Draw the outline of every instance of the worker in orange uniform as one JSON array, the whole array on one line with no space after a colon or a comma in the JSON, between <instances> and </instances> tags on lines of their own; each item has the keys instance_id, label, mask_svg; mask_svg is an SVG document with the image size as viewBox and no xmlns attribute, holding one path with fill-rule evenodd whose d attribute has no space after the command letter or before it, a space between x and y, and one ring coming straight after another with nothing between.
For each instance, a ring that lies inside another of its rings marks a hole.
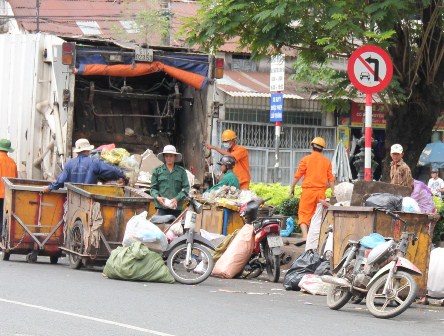
<instances>
[{"instance_id":1,"label":"worker in orange uniform","mask_svg":"<svg viewBox=\"0 0 444 336\"><path fill-rule=\"evenodd\" d=\"M7 153L11 153L15 150L11 148L11 144L10 140L6 139L0 139L0 234L2 233L3 221L3 211L5 192L5 187L3 182L2 177L9 177L16 178L18 174L17 173L17 167L15 161L9 157Z\"/></svg>"},{"instance_id":2,"label":"worker in orange uniform","mask_svg":"<svg viewBox=\"0 0 444 336\"><path fill-rule=\"evenodd\" d=\"M299 180L303 177L302 186L302 195L299 203L298 218L298 223L302 232L302 240L306 241L309 226L319 201L325 199L325 191L329 185L334 194L334 178L332 172L332 162L321 154L326 145L325 140L321 137L315 137L310 144L313 153L304 157L300 162L290 189L290 197L292 198L294 194L294 189Z\"/></svg>"},{"instance_id":3,"label":"worker in orange uniform","mask_svg":"<svg viewBox=\"0 0 444 336\"><path fill-rule=\"evenodd\" d=\"M249 163L248 154L248 150L244 147L236 144L237 135L233 130L227 129L222 134L222 148L220 148L210 144L205 145L207 149L214 149L219 153L223 155L228 155L234 157L235 161L235 165L233 171L239 180L241 190L245 190L249 189L250 179Z\"/></svg>"}]
</instances>

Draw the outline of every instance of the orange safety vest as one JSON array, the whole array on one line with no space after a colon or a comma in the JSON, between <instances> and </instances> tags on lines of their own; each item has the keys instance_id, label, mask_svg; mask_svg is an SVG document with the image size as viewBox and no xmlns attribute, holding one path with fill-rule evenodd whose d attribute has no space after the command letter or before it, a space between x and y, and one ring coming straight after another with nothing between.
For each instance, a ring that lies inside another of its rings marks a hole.
<instances>
[{"instance_id":1,"label":"orange safety vest","mask_svg":"<svg viewBox=\"0 0 444 336\"><path fill-rule=\"evenodd\" d=\"M239 180L240 185L240 189L244 190L249 189L250 179L249 163L248 154L248 150L244 147L234 144L234 146L227 151L235 158L236 162L235 166L233 169L233 171Z\"/></svg>"},{"instance_id":2,"label":"orange safety vest","mask_svg":"<svg viewBox=\"0 0 444 336\"><path fill-rule=\"evenodd\" d=\"M3 151L0 151L0 197L2 200L5 196L5 187L3 182L2 177L11 177L16 178L18 174L17 173L17 167L15 161L9 157L7 153Z\"/></svg>"}]
</instances>

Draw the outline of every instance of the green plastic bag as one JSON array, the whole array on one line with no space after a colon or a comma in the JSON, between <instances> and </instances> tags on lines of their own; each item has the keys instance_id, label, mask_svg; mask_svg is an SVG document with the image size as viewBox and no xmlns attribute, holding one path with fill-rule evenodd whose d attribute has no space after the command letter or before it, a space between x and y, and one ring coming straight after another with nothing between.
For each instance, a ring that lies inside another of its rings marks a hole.
<instances>
[{"instance_id":1,"label":"green plastic bag","mask_svg":"<svg viewBox=\"0 0 444 336\"><path fill-rule=\"evenodd\" d=\"M137 281L157 282L168 283L174 283L175 281L160 254L149 250L142 242L137 241L126 247L119 247L112 251L103 271L104 275L111 279L115 279Z\"/></svg>"}]
</instances>

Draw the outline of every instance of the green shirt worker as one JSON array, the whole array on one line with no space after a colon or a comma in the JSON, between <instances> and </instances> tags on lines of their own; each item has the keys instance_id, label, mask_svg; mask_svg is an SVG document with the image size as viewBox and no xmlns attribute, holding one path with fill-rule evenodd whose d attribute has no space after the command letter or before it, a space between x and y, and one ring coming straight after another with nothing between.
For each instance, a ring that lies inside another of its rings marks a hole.
<instances>
[{"instance_id":1,"label":"green shirt worker","mask_svg":"<svg viewBox=\"0 0 444 336\"><path fill-rule=\"evenodd\" d=\"M183 205L183 201L186 196L184 192L185 190L188 194L190 188L186 171L184 168L175 163L182 161L182 154L178 153L173 145L168 145L164 147L163 152L159 153L157 156L164 164L156 168L153 172L151 179L150 195L155 199L155 206L157 210L157 215L173 215L177 217L181 212Z\"/></svg>"},{"instance_id":2,"label":"green shirt worker","mask_svg":"<svg viewBox=\"0 0 444 336\"><path fill-rule=\"evenodd\" d=\"M213 190L217 190L223 186L233 186L240 190L240 185L239 180L235 174L234 175L233 169L235 165L235 161L234 157L228 155L224 155L217 164L221 165L221 171L223 175L220 181L207 190L207 192L211 192Z\"/></svg>"}]
</instances>

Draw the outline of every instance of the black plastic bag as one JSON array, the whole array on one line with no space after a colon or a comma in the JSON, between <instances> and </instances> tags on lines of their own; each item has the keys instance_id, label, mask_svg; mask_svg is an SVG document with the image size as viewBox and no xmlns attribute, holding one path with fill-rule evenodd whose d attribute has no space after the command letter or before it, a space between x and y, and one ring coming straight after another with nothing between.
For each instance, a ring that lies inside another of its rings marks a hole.
<instances>
[{"instance_id":1,"label":"black plastic bag","mask_svg":"<svg viewBox=\"0 0 444 336\"><path fill-rule=\"evenodd\" d=\"M288 271L284 278L283 285L286 290L300 290L299 283L302 278L305 274L314 274L319 265L321 264L322 260L318 253L313 250L308 250L299 256L294 262L291 267Z\"/></svg>"},{"instance_id":2,"label":"black plastic bag","mask_svg":"<svg viewBox=\"0 0 444 336\"><path fill-rule=\"evenodd\" d=\"M331 261L322 259L321 262L316 269L314 273L316 275L320 275L318 276L325 275L332 275L330 264L330 262Z\"/></svg>"},{"instance_id":3,"label":"black plastic bag","mask_svg":"<svg viewBox=\"0 0 444 336\"><path fill-rule=\"evenodd\" d=\"M402 197L399 197L389 193L374 193L369 196L365 202L365 206L367 206L377 208L382 208L393 211L401 211L402 209Z\"/></svg>"}]
</instances>

